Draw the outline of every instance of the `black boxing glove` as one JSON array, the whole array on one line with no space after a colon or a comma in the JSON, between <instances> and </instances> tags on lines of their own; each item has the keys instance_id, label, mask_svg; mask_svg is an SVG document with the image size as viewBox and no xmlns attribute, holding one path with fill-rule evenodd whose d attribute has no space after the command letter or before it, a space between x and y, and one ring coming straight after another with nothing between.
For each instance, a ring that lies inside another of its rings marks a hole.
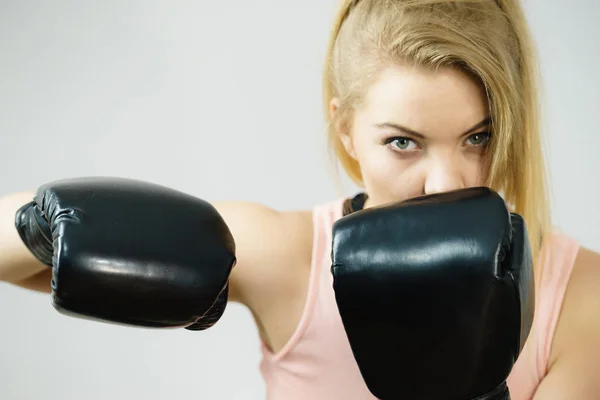
<instances>
[{"instance_id":1,"label":"black boxing glove","mask_svg":"<svg viewBox=\"0 0 600 400\"><path fill-rule=\"evenodd\" d=\"M32 202L23 206L16 214L16 227L24 243L39 260L53 268L52 278L53 306L63 314L113 323L144 327L184 327L190 330L204 330L217 322L225 311L227 300L229 275L236 261L234 240L224 220L213 206L207 202L181 192L150 183L120 178L93 177L62 180L44 185L38 189Z\"/></svg>"},{"instance_id":2,"label":"black boxing glove","mask_svg":"<svg viewBox=\"0 0 600 400\"><path fill-rule=\"evenodd\" d=\"M526 228L522 217L509 212L502 198L489 188L472 188L447 193L424 196L407 201L359 211L336 221L333 228L332 269L337 305L355 358L369 390L379 399L483 400L510 399L506 381L531 329L534 310L534 287L533 268Z\"/></svg>"}]
</instances>

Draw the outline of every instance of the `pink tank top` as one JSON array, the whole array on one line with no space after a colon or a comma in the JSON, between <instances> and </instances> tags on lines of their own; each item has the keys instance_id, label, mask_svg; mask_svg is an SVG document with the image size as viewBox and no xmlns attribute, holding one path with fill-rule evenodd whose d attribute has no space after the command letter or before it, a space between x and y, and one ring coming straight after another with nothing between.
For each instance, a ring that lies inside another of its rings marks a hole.
<instances>
[{"instance_id":1,"label":"pink tank top","mask_svg":"<svg viewBox=\"0 0 600 400\"><path fill-rule=\"evenodd\" d=\"M333 288L333 279L330 271L331 259L330 252L332 225L337 219L341 218L344 198L336 201L315 207L313 214L314 230L312 262L306 303L299 324L289 341L281 350L274 354L262 343L261 372L265 381L267 400L329 400L333 399L356 400L375 399L364 383L348 342L337 308ZM532 398L541 380L547 371L551 343L565 290L578 249L578 243L561 233L556 233L544 243L542 254L546 255L552 249L552 260L543 265L543 278L537 282L534 327L508 379L512 400L524 400Z\"/></svg>"}]
</instances>

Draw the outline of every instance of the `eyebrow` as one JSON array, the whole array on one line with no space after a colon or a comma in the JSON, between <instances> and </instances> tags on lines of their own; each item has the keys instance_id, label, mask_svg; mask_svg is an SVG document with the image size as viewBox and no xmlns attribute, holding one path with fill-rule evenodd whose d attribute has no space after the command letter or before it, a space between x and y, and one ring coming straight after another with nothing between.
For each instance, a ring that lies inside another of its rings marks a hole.
<instances>
[{"instance_id":1,"label":"eyebrow","mask_svg":"<svg viewBox=\"0 0 600 400\"><path fill-rule=\"evenodd\" d=\"M381 123L375 124L376 127L381 128L389 128L423 139L425 138L425 135L413 130L397 124L389 122L384 122L386 123ZM490 125L491 121L491 117L487 117L475 125L461 135L462 136L472 133L478 129Z\"/></svg>"}]
</instances>

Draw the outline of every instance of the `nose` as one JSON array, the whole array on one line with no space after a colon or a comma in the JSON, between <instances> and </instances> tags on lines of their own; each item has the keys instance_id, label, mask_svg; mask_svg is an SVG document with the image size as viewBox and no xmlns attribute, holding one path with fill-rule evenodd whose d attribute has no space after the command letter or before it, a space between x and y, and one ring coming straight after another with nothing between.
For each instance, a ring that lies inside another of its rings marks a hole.
<instances>
[{"instance_id":1,"label":"nose","mask_svg":"<svg viewBox=\"0 0 600 400\"><path fill-rule=\"evenodd\" d=\"M445 160L436 160L429 166L424 183L424 194L432 194L446 192L465 188L464 181L460 172L460 168L450 158Z\"/></svg>"}]
</instances>

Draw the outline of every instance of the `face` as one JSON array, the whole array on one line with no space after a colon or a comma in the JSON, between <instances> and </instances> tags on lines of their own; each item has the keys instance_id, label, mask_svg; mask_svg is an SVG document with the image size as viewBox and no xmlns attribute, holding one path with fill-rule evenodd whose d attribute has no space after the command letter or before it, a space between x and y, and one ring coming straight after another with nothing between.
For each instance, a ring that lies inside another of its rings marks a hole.
<instances>
[{"instance_id":1,"label":"face","mask_svg":"<svg viewBox=\"0 0 600 400\"><path fill-rule=\"evenodd\" d=\"M433 72L415 67L395 66L384 71L368 92L363 102L354 113L351 131L340 130L345 149L360 165L366 191L369 196L367 207L423 195L482 185L485 150L491 137L487 100L484 91L477 82L463 72L448 68ZM333 99L331 106L332 114L337 110L337 100Z\"/></svg>"}]
</instances>

